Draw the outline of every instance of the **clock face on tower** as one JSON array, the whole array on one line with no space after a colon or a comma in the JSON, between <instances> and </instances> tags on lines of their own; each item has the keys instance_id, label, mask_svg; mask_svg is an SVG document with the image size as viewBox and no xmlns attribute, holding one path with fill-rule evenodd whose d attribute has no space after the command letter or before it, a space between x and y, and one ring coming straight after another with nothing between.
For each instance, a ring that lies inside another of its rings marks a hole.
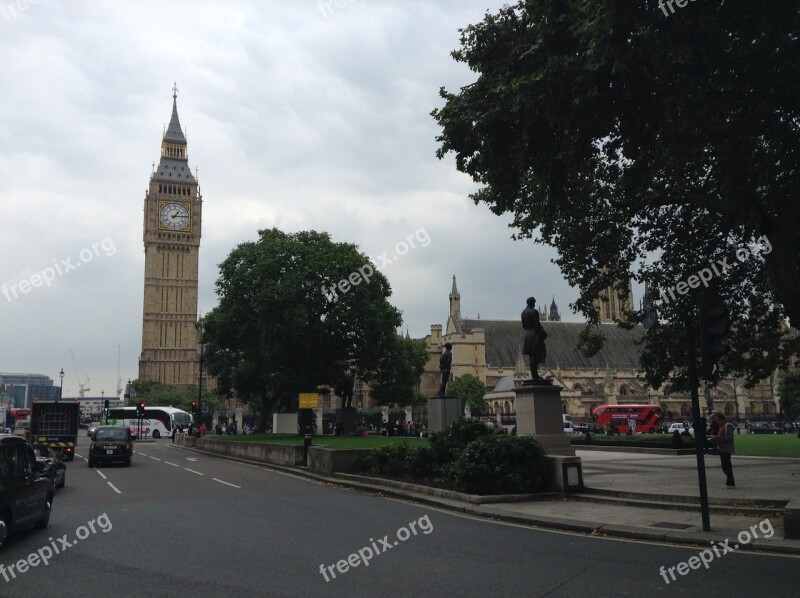
<instances>
[{"instance_id":1,"label":"clock face on tower","mask_svg":"<svg viewBox=\"0 0 800 598\"><path fill-rule=\"evenodd\" d=\"M181 203L172 202L161 205L159 214L162 227L172 230L183 230L188 228L190 219L189 211L187 207Z\"/></svg>"}]
</instances>

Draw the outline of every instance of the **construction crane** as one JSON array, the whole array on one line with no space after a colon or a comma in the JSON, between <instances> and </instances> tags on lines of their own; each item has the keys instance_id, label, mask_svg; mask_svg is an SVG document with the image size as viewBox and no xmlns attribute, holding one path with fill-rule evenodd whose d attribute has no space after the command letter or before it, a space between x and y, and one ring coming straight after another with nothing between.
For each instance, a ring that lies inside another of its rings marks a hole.
<instances>
[{"instance_id":1,"label":"construction crane","mask_svg":"<svg viewBox=\"0 0 800 598\"><path fill-rule=\"evenodd\" d=\"M79 396L83 400L85 393L91 390L88 386L89 378L79 365L73 351L70 348L70 352L75 369L78 380ZM81 373L86 378L81 383Z\"/></svg>"}]
</instances>

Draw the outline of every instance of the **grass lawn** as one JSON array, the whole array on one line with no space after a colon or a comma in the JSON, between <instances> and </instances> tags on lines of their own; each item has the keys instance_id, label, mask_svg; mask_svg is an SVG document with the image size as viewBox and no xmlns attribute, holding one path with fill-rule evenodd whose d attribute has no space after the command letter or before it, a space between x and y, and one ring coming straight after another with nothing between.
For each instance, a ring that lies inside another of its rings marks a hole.
<instances>
[{"instance_id":1,"label":"grass lawn","mask_svg":"<svg viewBox=\"0 0 800 598\"><path fill-rule=\"evenodd\" d=\"M351 449L374 448L396 443L405 442L413 446L428 446L428 440L412 437L395 437L373 436L364 437L356 436L347 436L319 435L313 437L313 445L318 446L325 445L335 449ZM207 439L236 442L248 442L297 445L302 445L304 441L303 437L297 435L283 434L253 434L249 435L206 436Z\"/></svg>"},{"instance_id":2,"label":"grass lawn","mask_svg":"<svg viewBox=\"0 0 800 598\"><path fill-rule=\"evenodd\" d=\"M776 435L764 434L742 434L734 436L735 455L742 456L760 456L783 457L791 457L800 458L800 438L795 434L780 434Z\"/></svg>"},{"instance_id":3,"label":"grass lawn","mask_svg":"<svg viewBox=\"0 0 800 598\"><path fill-rule=\"evenodd\" d=\"M766 434L738 434L734 436L735 455L744 456L791 457L800 458L800 438L795 434L780 434L776 435ZM615 436L611 437L599 436L595 438L598 445L604 441L623 441L636 442L636 440L653 441L664 443L664 448L669 448L671 436L664 434L647 434L634 437L622 436ZM684 437L684 448L694 448L693 438L690 442ZM580 448L580 444L575 444L575 448Z\"/></svg>"}]
</instances>

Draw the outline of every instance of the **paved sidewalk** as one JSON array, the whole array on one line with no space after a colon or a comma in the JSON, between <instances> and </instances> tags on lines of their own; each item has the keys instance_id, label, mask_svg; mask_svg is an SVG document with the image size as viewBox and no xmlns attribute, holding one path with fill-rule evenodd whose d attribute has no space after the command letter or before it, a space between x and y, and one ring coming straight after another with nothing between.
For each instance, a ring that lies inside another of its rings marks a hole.
<instances>
[{"instance_id":1,"label":"paved sidewalk","mask_svg":"<svg viewBox=\"0 0 800 598\"><path fill-rule=\"evenodd\" d=\"M711 541L731 540L731 547L745 540L749 549L800 554L800 540L784 540L782 515L776 514L775 505L800 498L800 459L745 457L733 457L734 474L737 484L734 490L726 490L718 456L705 455L708 496L712 509L710 519L711 532L703 532L699 502L699 487L696 455L667 456L621 452L580 451L576 453L582 460L587 499L575 498L519 503L497 503L481 505L489 513L521 521L536 521L556 527L572 525L594 533L680 543L707 544ZM592 502L593 490L601 491L600 500L607 494L618 497L620 502ZM760 505L765 509L759 513L743 513ZM626 504L625 498L635 499L641 506ZM695 499L697 505L685 504ZM736 513L740 505L743 514ZM715 512L716 506L725 512ZM747 539L756 534L758 539Z\"/></svg>"},{"instance_id":2,"label":"paved sidewalk","mask_svg":"<svg viewBox=\"0 0 800 598\"><path fill-rule=\"evenodd\" d=\"M654 496L665 495L689 496L700 497L696 455L668 456L615 452L583 451L578 450L576 454L582 459L585 485L598 489L646 493ZM760 457L741 457L734 455L732 459L736 487L733 491L725 488L725 477L721 470L719 456L705 454L705 460L708 496L712 499L788 500L800 499L800 459Z\"/></svg>"}]
</instances>

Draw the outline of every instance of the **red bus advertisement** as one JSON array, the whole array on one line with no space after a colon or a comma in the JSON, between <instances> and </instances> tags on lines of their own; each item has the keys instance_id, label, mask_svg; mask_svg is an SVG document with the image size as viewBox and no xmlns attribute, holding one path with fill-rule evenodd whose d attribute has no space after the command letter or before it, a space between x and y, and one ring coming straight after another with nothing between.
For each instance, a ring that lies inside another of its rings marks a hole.
<instances>
[{"instance_id":1,"label":"red bus advertisement","mask_svg":"<svg viewBox=\"0 0 800 598\"><path fill-rule=\"evenodd\" d=\"M21 420L26 420L30 419L31 409L25 408L13 408L9 410L9 412L11 417L14 422Z\"/></svg>"},{"instance_id":2,"label":"red bus advertisement","mask_svg":"<svg viewBox=\"0 0 800 598\"><path fill-rule=\"evenodd\" d=\"M634 433L653 433L657 431L662 414L661 408L657 405L644 404L646 405L601 405L592 410L592 419L598 426L606 428L613 424L617 432L624 435L630 432L632 421L635 425Z\"/></svg>"}]
</instances>

